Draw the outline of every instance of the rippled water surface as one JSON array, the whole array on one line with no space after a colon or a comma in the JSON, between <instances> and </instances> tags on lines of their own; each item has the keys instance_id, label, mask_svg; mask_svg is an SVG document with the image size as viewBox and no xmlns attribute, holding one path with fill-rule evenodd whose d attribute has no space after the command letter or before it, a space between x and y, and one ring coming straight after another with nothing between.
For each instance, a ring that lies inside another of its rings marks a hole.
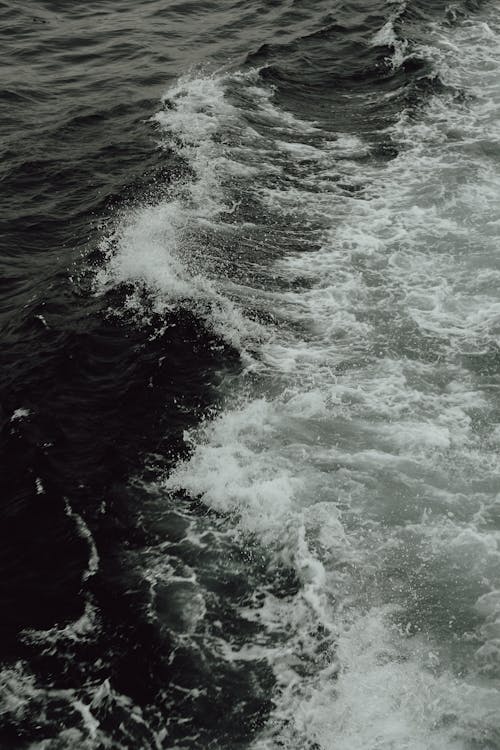
<instances>
[{"instance_id":1,"label":"rippled water surface","mask_svg":"<svg viewBox=\"0 0 500 750\"><path fill-rule=\"evenodd\" d=\"M0 323L2 327L0 565L0 748L7 750L236 750L500 750L500 260L500 22L496 2L404 0L229 2L120 1L79 4L26 1L0 4L1 119Z\"/></svg>"}]
</instances>

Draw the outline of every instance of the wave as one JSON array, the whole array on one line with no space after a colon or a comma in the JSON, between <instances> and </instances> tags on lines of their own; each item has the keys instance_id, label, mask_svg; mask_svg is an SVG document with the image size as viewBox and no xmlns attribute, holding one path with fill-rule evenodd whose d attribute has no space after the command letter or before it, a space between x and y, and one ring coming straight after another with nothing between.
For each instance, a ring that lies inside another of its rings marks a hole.
<instances>
[{"instance_id":1,"label":"wave","mask_svg":"<svg viewBox=\"0 0 500 750\"><path fill-rule=\"evenodd\" d=\"M125 306L141 319L152 306L159 315L185 307L244 356L243 371L220 386L224 408L185 436L187 456L150 488L166 502L200 503L206 513L200 524L217 553L235 560L243 547L247 582L242 602L235 596L238 621L248 623L252 637L225 632L207 604L213 595L201 576L196 582L185 635L202 654L210 650L228 664L266 664L275 676L271 711L250 743L253 748L460 750L495 747L498 739L498 583L500 572L497 517L498 379L499 272L495 251L499 187L495 172L500 50L496 23L487 15L448 26L429 24L427 44L417 49L439 86L429 88L416 104L391 109L392 92L373 92L355 108L343 102L348 115L370 113L370 101L384 99L390 110L376 142L366 128L340 129L338 113L320 119L285 109L275 81L260 71L188 76L167 92L162 111L155 117L163 148L174 150L184 165L164 200L129 213L105 244L107 262L97 281L100 291L120 283L132 286ZM411 52L396 31L397 15L369 37L377 55L389 53L391 69L402 69ZM152 568L148 579L154 592L165 571ZM394 146L389 158L380 156L380 143Z\"/></svg>"},{"instance_id":2,"label":"wave","mask_svg":"<svg viewBox=\"0 0 500 750\"><path fill-rule=\"evenodd\" d=\"M235 348L242 351L248 338L258 338L261 332L258 322L242 316L239 307L232 305L229 297L219 293L215 280L210 278L210 257L214 251L204 243L204 233L209 232L213 224L231 215L238 204L229 200L225 183L248 178L256 168L239 160L236 154L238 147L226 147L220 142L229 136L243 137L235 107L225 100L223 93L223 79L208 77L181 80L164 99L164 108L154 118L161 131L161 148L174 148L187 167L187 176L174 180L167 199L157 205L141 207L127 214L113 234L104 240L101 248L107 261L96 279L98 294L118 284L131 284L134 288L127 298L126 308L141 313L144 309L140 291L145 288L153 293L153 311L159 315L184 305L195 311L213 332Z\"/></svg>"},{"instance_id":3,"label":"wave","mask_svg":"<svg viewBox=\"0 0 500 750\"><path fill-rule=\"evenodd\" d=\"M253 747L378 748L464 748L494 745L499 733L496 686L486 678L484 660L497 652L490 641L497 615L496 581L500 570L496 531L490 526L497 502L496 429L489 416L495 412L495 392L466 359L472 351L480 358L495 345L498 329L497 267L494 252L498 189L487 154L494 138L497 103L494 80L499 66L497 35L487 21L470 20L452 32L436 28L431 42L435 69L453 91L433 94L415 113L406 110L389 130L399 155L384 164L365 158L371 144L354 137L345 142L343 160L317 124L305 121L281 142L274 136L272 161L280 168L280 179L273 185L252 182L266 213L301 216L305 230L317 230L318 249L291 253L275 261L274 274L293 287L270 291L266 302L281 322L269 327L258 354L261 380L228 394L228 407L219 417L190 436L193 453L164 479L164 490L199 497L208 508L225 517L235 545L254 539L273 555L268 578L241 615L264 626L268 636L231 652L233 660L266 659L275 673L274 713ZM269 590L275 567L288 567L297 585L279 595ZM346 173L360 191L353 193L338 188ZM458 88L471 93L466 100L456 95ZM270 99L263 105L277 111Z\"/></svg>"}]
</instances>

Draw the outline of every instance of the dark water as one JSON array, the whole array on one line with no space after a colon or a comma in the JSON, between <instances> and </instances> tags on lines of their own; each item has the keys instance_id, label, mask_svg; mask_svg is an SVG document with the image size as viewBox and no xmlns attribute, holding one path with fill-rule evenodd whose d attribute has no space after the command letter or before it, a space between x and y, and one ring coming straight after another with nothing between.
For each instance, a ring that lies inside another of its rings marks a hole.
<instances>
[{"instance_id":1,"label":"dark water","mask_svg":"<svg viewBox=\"0 0 500 750\"><path fill-rule=\"evenodd\" d=\"M500 748L500 481L497 456L500 439L499 91L500 27L494 2L356 2L103 2L76 5L34 1L1 4L1 366L2 488L0 535L0 747L45 750L112 748L288 748L296 750L481 750Z\"/></svg>"}]
</instances>

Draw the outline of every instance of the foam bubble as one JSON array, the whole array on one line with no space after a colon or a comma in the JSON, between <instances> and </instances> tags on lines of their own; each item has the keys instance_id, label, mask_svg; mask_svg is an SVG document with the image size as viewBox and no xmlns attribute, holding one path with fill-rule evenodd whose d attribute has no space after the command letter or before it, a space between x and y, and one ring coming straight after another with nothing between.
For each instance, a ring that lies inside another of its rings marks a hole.
<instances>
[{"instance_id":1,"label":"foam bubble","mask_svg":"<svg viewBox=\"0 0 500 750\"><path fill-rule=\"evenodd\" d=\"M232 199L228 186L234 181L247 180L257 169L241 153L241 141L247 129L238 118L237 110L225 97L223 77L205 76L181 79L164 97L164 108L153 118L160 128L162 146L174 148L190 169L190 175L176 179L167 191L167 197L158 204L138 207L122 216L114 232L101 242L106 261L104 267L95 277L98 294L113 286L124 284L132 286L132 292L127 296L126 309L147 320L152 313L161 316L184 305L201 317L212 331L244 354L263 336L263 328L254 320L246 316L211 276L210 259L203 238L207 230L224 226L221 215L231 215L238 204ZM144 306L144 290L149 304Z\"/></svg>"},{"instance_id":2,"label":"foam bubble","mask_svg":"<svg viewBox=\"0 0 500 750\"><path fill-rule=\"evenodd\" d=\"M285 120L286 138L276 137L276 106L263 96L279 164L285 153L304 178L299 184L283 179L258 194L272 211L285 216L301 211L320 227L317 249L289 254L275 264L276 273L296 286L261 297L281 320L260 346L263 380L246 401L238 402L187 438L193 452L164 480L167 491L184 490L227 518L236 540L257 537L279 564L291 568L299 591L280 596L266 589L241 614L264 625L269 636L231 656L244 659L259 654L272 665L276 676L275 711L254 747L312 747L343 750L389 748L466 750L472 746L493 747L498 735L497 690L484 664L498 664L498 629L495 593L489 592L500 573L498 529L492 527L498 477L495 454L483 437L494 403L464 358L468 352L488 352L498 336L498 270L493 250L500 186L490 168L487 144L495 137L494 74L478 91L476 84L480 64L498 72L500 57L496 39L477 23L453 32L435 29L436 44L426 55L454 85L473 89L475 98L465 103L452 93L435 94L418 118L405 112L390 133L401 152L382 167L362 159L367 150L359 140L347 143L343 154L328 146L316 123L306 128ZM353 182L364 185L361 198L338 190L324 191L325 173L343 175L345 154ZM373 41L398 46L391 21Z\"/></svg>"},{"instance_id":3,"label":"foam bubble","mask_svg":"<svg viewBox=\"0 0 500 750\"><path fill-rule=\"evenodd\" d=\"M241 606L241 616L262 625L255 643L220 645L228 660L263 658L276 676L275 709L254 746L260 748L459 750L495 747L500 729L495 671L484 665L498 663L497 591L499 576L497 418L495 368L500 307L496 245L500 186L495 171L500 51L492 26L472 19L456 29L430 28L432 44L421 51L447 85L417 111L406 111L385 134L399 152L388 162L367 159L371 149L362 139L324 133L318 125L284 112L252 74L184 79L166 95L165 108L156 118L165 140L189 165L192 175L174 184L167 201L132 213L115 234L101 282L147 286L159 311L186 303L235 346L251 340L254 368L232 381L223 412L184 437L191 453L163 479L163 492L186 492L216 514L233 544L265 549L267 570L251 602ZM211 274L216 257L203 256L197 230L201 225L215 237L226 231L257 257L244 282ZM191 632L207 615L195 581L184 578L177 593L183 602L192 594L194 606L182 626ZM395 37L393 17L372 42L395 47L395 66L406 52ZM151 572L152 602L156 603L165 569ZM247 312L252 305L267 321L254 327ZM248 221L240 194L258 208ZM291 580L288 589L275 583L285 569ZM262 562L249 552L249 577ZM286 248L273 256L267 246ZM128 303L140 309L140 296Z\"/></svg>"}]
</instances>

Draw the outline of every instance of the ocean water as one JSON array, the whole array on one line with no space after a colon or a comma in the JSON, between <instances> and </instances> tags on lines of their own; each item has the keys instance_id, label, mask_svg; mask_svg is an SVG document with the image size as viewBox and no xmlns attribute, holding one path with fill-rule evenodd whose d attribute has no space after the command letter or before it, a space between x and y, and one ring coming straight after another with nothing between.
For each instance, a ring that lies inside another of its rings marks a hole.
<instances>
[{"instance_id":1,"label":"ocean water","mask_svg":"<svg viewBox=\"0 0 500 750\"><path fill-rule=\"evenodd\" d=\"M26 0L1 4L1 348L0 749L15 750L500 750L500 98L500 16L495 1L398 0L201 2L106 0L82 5Z\"/></svg>"}]
</instances>

